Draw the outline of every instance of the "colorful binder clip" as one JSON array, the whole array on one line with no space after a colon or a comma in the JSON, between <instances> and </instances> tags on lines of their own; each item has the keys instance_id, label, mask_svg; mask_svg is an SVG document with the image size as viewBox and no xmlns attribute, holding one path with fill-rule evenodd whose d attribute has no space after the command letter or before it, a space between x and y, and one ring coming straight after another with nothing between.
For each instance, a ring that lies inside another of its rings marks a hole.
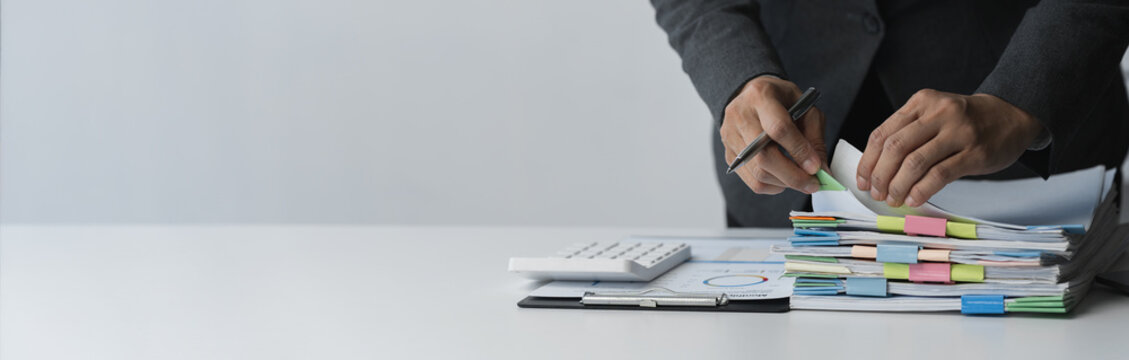
<instances>
[{"instance_id":1,"label":"colorful binder clip","mask_svg":"<svg viewBox=\"0 0 1129 360\"><path fill-rule=\"evenodd\" d=\"M961 298L961 314L1005 314L1005 299L1003 295L963 295Z\"/></svg>"}]
</instances>

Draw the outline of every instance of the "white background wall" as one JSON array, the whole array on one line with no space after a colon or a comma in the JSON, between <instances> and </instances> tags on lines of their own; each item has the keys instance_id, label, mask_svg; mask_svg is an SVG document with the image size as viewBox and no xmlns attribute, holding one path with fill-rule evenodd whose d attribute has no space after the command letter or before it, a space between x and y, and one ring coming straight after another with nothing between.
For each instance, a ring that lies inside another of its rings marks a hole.
<instances>
[{"instance_id":1,"label":"white background wall","mask_svg":"<svg viewBox=\"0 0 1129 360\"><path fill-rule=\"evenodd\" d=\"M6 0L2 2L0 69L0 220L7 222L334 222L429 224L609 225L723 226L722 202L710 166L708 111L697 97L645 1L472 1L268 0L254 1Z\"/></svg>"},{"instance_id":2,"label":"white background wall","mask_svg":"<svg viewBox=\"0 0 1129 360\"><path fill-rule=\"evenodd\" d=\"M722 204L710 166L708 113L687 81L645 1L538 1L204 0L182 1L116 0L4 0L0 10L0 222L332 222L428 224L723 226Z\"/></svg>"}]
</instances>

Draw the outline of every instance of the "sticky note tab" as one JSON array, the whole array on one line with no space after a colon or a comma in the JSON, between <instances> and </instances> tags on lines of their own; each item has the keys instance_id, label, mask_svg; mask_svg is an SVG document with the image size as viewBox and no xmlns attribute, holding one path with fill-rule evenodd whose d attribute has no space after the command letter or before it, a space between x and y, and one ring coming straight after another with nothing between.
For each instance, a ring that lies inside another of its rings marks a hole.
<instances>
[{"instance_id":1,"label":"sticky note tab","mask_svg":"<svg viewBox=\"0 0 1129 360\"><path fill-rule=\"evenodd\" d=\"M801 242L819 242L832 241L836 243L841 238L837 235L833 235L831 236L792 236L788 238L789 241L794 243Z\"/></svg>"},{"instance_id":2,"label":"sticky note tab","mask_svg":"<svg viewBox=\"0 0 1129 360\"><path fill-rule=\"evenodd\" d=\"M1016 257L1041 257L1042 253L1039 251L994 251L993 253L994 255Z\"/></svg>"},{"instance_id":3,"label":"sticky note tab","mask_svg":"<svg viewBox=\"0 0 1129 360\"><path fill-rule=\"evenodd\" d=\"M883 273L885 278L890 279L901 279L905 280L909 278L909 264L889 263L883 263Z\"/></svg>"},{"instance_id":4,"label":"sticky note tab","mask_svg":"<svg viewBox=\"0 0 1129 360\"><path fill-rule=\"evenodd\" d=\"M926 235L940 237L946 237L946 219L907 215L905 218L905 223L904 230L907 235Z\"/></svg>"},{"instance_id":5,"label":"sticky note tab","mask_svg":"<svg viewBox=\"0 0 1129 360\"><path fill-rule=\"evenodd\" d=\"M952 237L967 239L978 239L976 229L976 224L955 222L946 222L946 234Z\"/></svg>"},{"instance_id":6,"label":"sticky note tab","mask_svg":"<svg viewBox=\"0 0 1129 360\"><path fill-rule=\"evenodd\" d=\"M910 264L908 267L908 280L915 282L927 282L950 283L951 268L949 263L923 263L921 264Z\"/></svg>"},{"instance_id":7,"label":"sticky note tab","mask_svg":"<svg viewBox=\"0 0 1129 360\"><path fill-rule=\"evenodd\" d=\"M898 233L902 233L904 229L905 222L905 218L898 217L878 215L877 218L877 228L881 231L885 232Z\"/></svg>"},{"instance_id":8,"label":"sticky note tab","mask_svg":"<svg viewBox=\"0 0 1129 360\"><path fill-rule=\"evenodd\" d=\"M793 224L794 228L834 228L839 226L843 222L839 221L819 221L797 220L793 220Z\"/></svg>"},{"instance_id":9,"label":"sticky note tab","mask_svg":"<svg viewBox=\"0 0 1129 360\"><path fill-rule=\"evenodd\" d=\"M963 295L961 298L961 314L1005 314L1005 304L1003 295Z\"/></svg>"},{"instance_id":10,"label":"sticky note tab","mask_svg":"<svg viewBox=\"0 0 1129 360\"><path fill-rule=\"evenodd\" d=\"M821 169L817 171L816 176L821 185L820 190L837 190L839 191L847 189L842 185L828 173Z\"/></svg>"},{"instance_id":11,"label":"sticky note tab","mask_svg":"<svg viewBox=\"0 0 1129 360\"><path fill-rule=\"evenodd\" d=\"M816 237L790 237L788 240L790 241L792 246L835 246L839 245L838 240L834 239L828 240L824 238Z\"/></svg>"},{"instance_id":12,"label":"sticky note tab","mask_svg":"<svg viewBox=\"0 0 1129 360\"><path fill-rule=\"evenodd\" d=\"M834 227L840 224L845 222L845 220L812 220L794 219L796 220L791 220L794 225L797 224L823 225L830 227Z\"/></svg>"},{"instance_id":13,"label":"sticky note tab","mask_svg":"<svg viewBox=\"0 0 1129 360\"><path fill-rule=\"evenodd\" d=\"M794 235L807 236L834 237L838 239L838 234L834 231L824 231L805 229L794 229Z\"/></svg>"},{"instance_id":14,"label":"sticky note tab","mask_svg":"<svg viewBox=\"0 0 1129 360\"><path fill-rule=\"evenodd\" d=\"M1084 226L1079 224L1075 224L1073 225L1063 225L1061 226L1064 231L1069 234L1085 234L1086 231Z\"/></svg>"},{"instance_id":15,"label":"sticky note tab","mask_svg":"<svg viewBox=\"0 0 1129 360\"><path fill-rule=\"evenodd\" d=\"M848 267L839 265L823 264L798 263L789 261L785 263L785 268L786 272L822 273L841 274L852 274Z\"/></svg>"},{"instance_id":16,"label":"sticky note tab","mask_svg":"<svg viewBox=\"0 0 1129 360\"><path fill-rule=\"evenodd\" d=\"M1027 229L1032 230L1058 229L1061 230L1067 234L1085 234L1085 226L1078 224L1072 225L1048 225L1028 226Z\"/></svg>"},{"instance_id":17,"label":"sticky note tab","mask_svg":"<svg viewBox=\"0 0 1129 360\"><path fill-rule=\"evenodd\" d=\"M1021 312L1042 313L1046 313L1063 314L1067 313L1066 307L1058 308L1027 307L1023 306L1015 306L1018 304L1009 304L1006 306L1007 312Z\"/></svg>"},{"instance_id":18,"label":"sticky note tab","mask_svg":"<svg viewBox=\"0 0 1129 360\"><path fill-rule=\"evenodd\" d=\"M874 259L877 257L877 248L873 246L855 245L851 249L851 256L855 258Z\"/></svg>"},{"instance_id":19,"label":"sticky note tab","mask_svg":"<svg viewBox=\"0 0 1129 360\"><path fill-rule=\"evenodd\" d=\"M906 263L908 264L917 263L917 259L919 248L918 246L910 245L902 245L880 244L877 246L876 257L876 261L880 262L899 263Z\"/></svg>"},{"instance_id":20,"label":"sticky note tab","mask_svg":"<svg viewBox=\"0 0 1129 360\"><path fill-rule=\"evenodd\" d=\"M837 287L839 286L835 284L821 283L814 283L796 282L795 284L794 282L794 287L818 287L822 288L829 287Z\"/></svg>"},{"instance_id":21,"label":"sticky note tab","mask_svg":"<svg viewBox=\"0 0 1129 360\"><path fill-rule=\"evenodd\" d=\"M854 277L846 279L846 293L849 295L860 296L887 297L887 288L886 279L882 278L867 278Z\"/></svg>"},{"instance_id":22,"label":"sticky note tab","mask_svg":"<svg viewBox=\"0 0 1129 360\"><path fill-rule=\"evenodd\" d=\"M790 216L789 219L792 220L804 220L825 221L833 221L838 220L834 217L818 216Z\"/></svg>"},{"instance_id":23,"label":"sticky note tab","mask_svg":"<svg viewBox=\"0 0 1129 360\"><path fill-rule=\"evenodd\" d=\"M795 260L816 262L833 263L838 263L838 259L834 257L811 256L805 255L785 255L786 260Z\"/></svg>"},{"instance_id":24,"label":"sticky note tab","mask_svg":"<svg viewBox=\"0 0 1129 360\"><path fill-rule=\"evenodd\" d=\"M795 282L796 284L805 283L811 283L830 284L836 286L842 285L842 281L836 277L832 278L812 278L803 276L796 279Z\"/></svg>"},{"instance_id":25,"label":"sticky note tab","mask_svg":"<svg viewBox=\"0 0 1129 360\"><path fill-rule=\"evenodd\" d=\"M923 249L918 252L917 257L919 261L946 262L950 262L949 261L950 250L932 249Z\"/></svg>"},{"instance_id":26,"label":"sticky note tab","mask_svg":"<svg viewBox=\"0 0 1129 360\"><path fill-rule=\"evenodd\" d=\"M1060 306L1063 305L1064 296L1031 296L1025 297L1015 298L1015 303L1021 304L1028 303L1042 303L1049 302L1056 303Z\"/></svg>"},{"instance_id":27,"label":"sticky note tab","mask_svg":"<svg viewBox=\"0 0 1129 360\"><path fill-rule=\"evenodd\" d=\"M960 264L952 264L951 269L951 281L968 282L983 282L984 278L984 267L980 265Z\"/></svg>"},{"instance_id":28,"label":"sticky note tab","mask_svg":"<svg viewBox=\"0 0 1129 360\"><path fill-rule=\"evenodd\" d=\"M840 289L836 288L794 288L793 291L793 295L808 295L815 296L820 295L829 296L838 295Z\"/></svg>"},{"instance_id":29,"label":"sticky note tab","mask_svg":"<svg viewBox=\"0 0 1129 360\"><path fill-rule=\"evenodd\" d=\"M834 279L839 279L839 275L819 274L806 273L798 272L792 273L785 273L784 275L780 275L780 278L811 278Z\"/></svg>"}]
</instances>

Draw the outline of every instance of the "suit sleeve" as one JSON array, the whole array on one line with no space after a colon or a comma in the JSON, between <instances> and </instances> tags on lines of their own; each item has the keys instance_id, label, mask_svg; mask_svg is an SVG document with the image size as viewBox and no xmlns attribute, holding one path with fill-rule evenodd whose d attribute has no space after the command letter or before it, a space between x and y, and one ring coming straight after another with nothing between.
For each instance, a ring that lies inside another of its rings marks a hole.
<instances>
[{"instance_id":1,"label":"suit sleeve","mask_svg":"<svg viewBox=\"0 0 1129 360\"><path fill-rule=\"evenodd\" d=\"M786 78L777 56L759 21L759 7L751 1L718 0L712 1L677 0L652 0L658 24L668 35L670 44L682 59L683 70L687 73L701 98L705 101L716 123L720 124L727 105L746 82L757 76L768 74Z\"/></svg>"},{"instance_id":2,"label":"suit sleeve","mask_svg":"<svg viewBox=\"0 0 1129 360\"><path fill-rule=\"evenodd\" d=\"M1029 151L1019 161L1045 178L1053 173L1063 160L1061 153L1075 141L1094 141L1094 139L1075 139L1079 121L1086 119L1102 94L1106 92L1115 81L1121 81L1119 63L1129 44L1129 1L1077 0L1044 0L1028 10L994 69L975 92L994 95L1028 112L1044 125L1051 137L1050 147L1039 151Z\"/></svg>"}]
</instances>

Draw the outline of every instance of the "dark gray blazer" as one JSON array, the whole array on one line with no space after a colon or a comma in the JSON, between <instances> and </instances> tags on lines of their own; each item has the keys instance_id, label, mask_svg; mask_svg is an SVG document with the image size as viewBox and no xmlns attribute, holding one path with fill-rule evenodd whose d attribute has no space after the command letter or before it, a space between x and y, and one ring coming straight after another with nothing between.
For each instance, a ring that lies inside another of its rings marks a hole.
<instances>
[{"instance_id":1,"label":"dark gray blazer","mask_svg":"<svg viewBox=\"0 0 1129 360\"><path fill-rule=\"evenodd\" d=\"M1120 166L1129 144L1129 102L1118 65L1129 43L1129 1L990 1L978 0L956 1L790 0L753 2L738 0L652 0L658 23L669 34L669 42L682 59L684 69L719 126L726 105L745 82L758 75L773 74L794 82L802 89L813 85L824 93L818 105L827 116L826 136L828 149L832 149L854 101L868 70L874 72L896 109L919 89L928 88L963 94L982 93L995 95L1035 115L1050 131L1053 143L1047 150L1026 153L1019 161L1029 176L1043 176L1103 164L1112 167ZM756 195L735 176L724 176L724 156L718 133L714 131L715 162L731 226L790 226L786 214L791 209L803 209L809 201L808 196L790 190L775 196Z\"/></svg>"}]
</instances>

